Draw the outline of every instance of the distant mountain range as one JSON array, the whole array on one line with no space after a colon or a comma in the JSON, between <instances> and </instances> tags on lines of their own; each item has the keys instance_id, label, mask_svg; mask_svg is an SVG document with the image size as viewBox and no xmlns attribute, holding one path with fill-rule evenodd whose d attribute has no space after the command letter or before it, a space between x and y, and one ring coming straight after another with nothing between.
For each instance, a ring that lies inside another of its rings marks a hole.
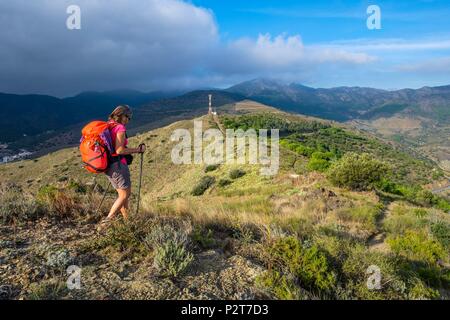
<instances>
[{"instance_id":1,"label":"distant mountain range","mask_svg":"<svg viewBox=\"0 0 450 320\"><path fill-rule=\"evenodd\" d=\"M179 95L181 93L175 92L152 92L146 93L130 90L123 90L119 91L97 92L85 92L73 97L61 99L55 97L43 95L20 95L0 93L0 111L4 116L0 118L0 142L10 142L21 138L25 136L31 136L51 130L57 130L90 119L99 117L103 118L110 113L115 105L122 104L128 104L134 107L138 107L145 103L161 99Z\"/></svg>"},{"instance_id":2,"label":"distant mountain range","mask_svg":"<svg viewBox=\"0 0 450 320\"><path fill-rule=\"evenodd\" d=\"M224 90L216 89L191 91L187 93L175 92L152 92L146 93L130 90L99 92L85 92L76 96L62 99L44 95L26 95L0 94L0 110L4 116L0 118L0 142L5 142L14 148L35 146L38 141L51 139L63 132L72 131L71 137L66 139L66 143L75 143L79 137L77 135L83 124L94 119L105 119L117 104L128 104L134 108L134 118L130 126L130 132L147 130L170 123L172 121L204 114L207 110L208 94L213 94L213 101L215 108L247 99L256 101L285 111L339 121L358 121L370 126L372 122L379 118L402 117L428 120L427 124L448 126L450 119L450 86L426 87L419 89L405 89L392 91L360 87L313 88L298 84L285 84L279 81L266 79L256 79L236 85ZM52 145L56 148L63 142L53 140Z\"/></svg>"},{"instance_id":3,"label":"distant mountain range","mask_svg":"<svg viewBox=\"0 0 450 320\"><path fill-rule=\"evenodd\" d=\"M227 91L243 95L250 99L288 111L340 121L345 121L353 119L373 119L392 115L398 113L408 114L412 113L417 116L422 116L442 122L448 122L450 118L450 86L430 87L424 87L420 89L405 89L393 91L360 87L341 87L326 89L321 88L317 89L293 83L288 85L273 80L257 79L232 86Z\"/></svg>"}]
</instances>

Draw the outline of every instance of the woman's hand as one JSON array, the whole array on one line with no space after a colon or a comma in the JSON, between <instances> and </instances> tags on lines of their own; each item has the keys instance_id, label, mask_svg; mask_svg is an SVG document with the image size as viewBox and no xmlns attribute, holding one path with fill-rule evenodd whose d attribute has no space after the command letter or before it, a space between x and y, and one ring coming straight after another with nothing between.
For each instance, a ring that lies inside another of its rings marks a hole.
<instances>
[{"instance_id":1,"label":"woman's hand","mask_svg":"<svg viewBox=\"0 0 450 320\"><path fill-rule=\"evenodd\" d=\"M146 145L144 144L140 144L138 150L139 148L139 152L137 153L144 153L146 150Z\"/></svg>"},{"instance_id":2,"label":"woman's hand","mask_svg":"<svg viewBox=\"0 0 450 320\"><path fill-rule=\"evenodd\" d=\"M124 155L136 153L144 153L146 150L146 146L145 144L141 144L138 148L128 148L124 147L126 138L125 133L118 133L117 136L115 145L116 153L116 154L120 155Z\"/></svg>"}]
</instances>

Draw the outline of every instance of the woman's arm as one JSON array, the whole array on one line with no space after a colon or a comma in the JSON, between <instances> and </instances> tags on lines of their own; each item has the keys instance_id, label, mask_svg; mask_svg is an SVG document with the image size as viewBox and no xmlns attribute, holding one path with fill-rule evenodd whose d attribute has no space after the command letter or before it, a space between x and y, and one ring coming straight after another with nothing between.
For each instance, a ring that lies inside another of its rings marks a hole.
<instances>
[{"instance_id":1,"label":"woman's arm","mask_svg":"<svg viewBox=\"0 0 450 320\"><path fill-rule=\"evenodd\" d=\"M121 133L117 133L116 141L115 142L115 146L116 154L121 155L133 154L138 153L145 151L145 149L141 151L141 148L127 148L125 147L125 143L126 137L125 132L119 132Z\"/></svg>"}]
</instances>

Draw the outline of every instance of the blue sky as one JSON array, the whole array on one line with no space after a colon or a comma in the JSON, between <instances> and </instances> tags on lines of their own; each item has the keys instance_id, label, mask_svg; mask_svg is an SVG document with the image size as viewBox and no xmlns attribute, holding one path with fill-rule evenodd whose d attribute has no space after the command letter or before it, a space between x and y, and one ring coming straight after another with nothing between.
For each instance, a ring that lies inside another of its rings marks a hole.
<instances>
[{"instance_id":1,"label":"blue sky","mask_svg":"<svg viewBox=\"0 0 450 320\"><path fill-rule=\"evenodd\" d=\"M218 22L221 34L226 38L234 39L244 36L254 37L261 33L281 34L285 32L289 34L301 34L305 42L310 43L349 39L366 38L372 39L381 38L396 38L415 39L419 37L428 37L440 34L448 35L450 31L450 0L434 0L364 1L347 0L343 1L332 1L317 0L313 1L285 0L281 1L271 0L248 0L244 1L234 0L193 0L192 3L212 10ZM382 30L373 31L366 29L367 7L373 4L378 5L382 12Z\"/></svg>"},{"instance_id":2,"label":"blue sky","mask_svg":"<svg viewBox=\"0 0 450 320\"><path fill-rule=\"evenodd\" d=\"M392 42L411 45L403 50L399 48L372 50L364 51L363 45L360 49L365 52L371 52L377 56L378 62L354 73L357 78L362 76L364 84L381 87L418 87L426 85L450 84L450 74L426 72L421 73L419 69L424 68L429 64L438 70L440 61L443 65L444 71L449 71L450 45L437 48L431 44L450 40L450 1L446 0L360 1L351 0L343 1L255 0L240 1L236 0L194 0L192 3L212 10L217 21L221 38L225 41L231 41L244 37L256 37L260 34L285 35L300 35L304 44L308 45L357 42L362 45L373 42L385 43ZM367 7L374 4L381 8L382 30L370 30L366 27ZM319 80L310 80L312 85L334 86L333 81ZM408 64L418 72L390 72L399 69L407 69ZM342 77L343 84L352 85L348 77ZM394 78L390 80L383 77L388 74ZM373 73L370 80L364 73Z\"/></svg>"},{"instance_id":3,"label":"blue sky","mask_svg":"<svg viewBox=\"0 0 450 320\"><path fill-rule=\"evenodd\" d=\"M450 0L345 1L205 0L57 0L16 0L12 1L0 1L0 92L21 93L43 93L65 96L88 90L136 89L141 91L164 90L185 90L209 87L224 88L243 81L261 77L299 83L314 87L363 86L388 89L415 88L450 84ZM369 30L366 25L368 5L378 5L381 10L381 30ZM70 30L66 27L67 9L71 5L78 5L81 13L80 30Z\"/></svg>"}]
</instances>

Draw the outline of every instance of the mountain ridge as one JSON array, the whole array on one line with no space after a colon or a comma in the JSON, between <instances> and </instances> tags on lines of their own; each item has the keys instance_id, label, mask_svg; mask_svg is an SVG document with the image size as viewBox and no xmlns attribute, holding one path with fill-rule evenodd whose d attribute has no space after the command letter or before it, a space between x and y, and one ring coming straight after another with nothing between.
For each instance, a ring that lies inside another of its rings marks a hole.
<instances>
[{"instance_id":1,"label":"mountain ridge","mask_svg":"<svg viewBox=\"0 0 450 320\"><path fill-rule=\"evenodd\" d=\"M196 90L180 94L176 92L151 92L147 93L135 90L124 89L100 92L90 91L62 99L44 95L18 95L0 94L0 111L11 116L0 119L0 142L9 144L12 150L36 148L42 140L46 141L70 131L72 137L69 143L76 143L78 132L86 122L96 119L104 119L117 104L130 104L135 110L135 118L130 128L133 133L163 125L171 121L197 115L207 110L209 94L213 94L213 107L248 99L286 111L341 122L353 122L361 128L366 128L381 135L385 134L379 124L384 118L391 122L398 118L421 124L414 134L424 136L424 141L437 136L442 141L441 145L447 146L445 138L446 128L450 122L450 85L412 89L388 90L356 86L352 87L344 86L332 88L313 88L297 83L284 84L281 80L258 78L237 84L226 89L214 89ZM407 140L404 131L395 131L383 136L391 138L398 134ZM445 150L436 157L440 161L450 161L450 155L446 155Z\"/></svg>"}]
</instances>

